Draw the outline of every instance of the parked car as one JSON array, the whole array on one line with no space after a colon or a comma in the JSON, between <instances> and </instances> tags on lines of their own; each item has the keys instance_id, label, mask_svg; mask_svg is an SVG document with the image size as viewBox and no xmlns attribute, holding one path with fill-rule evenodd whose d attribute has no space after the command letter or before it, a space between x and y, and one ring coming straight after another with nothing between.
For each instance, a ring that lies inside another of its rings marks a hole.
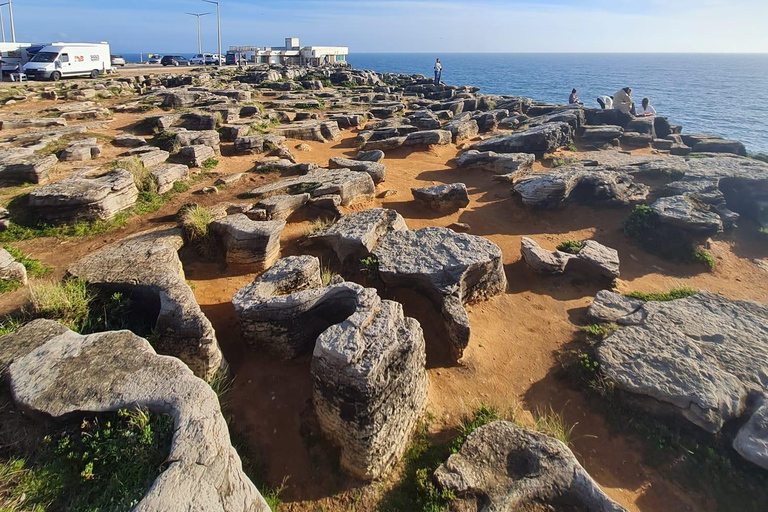
<instances>
[{"instance_id":1,"label":"parked car","mask_svg":"<svg viewBox=\"0 0 768 512\"><path fill-rule=\"evenodd\" d=\"M220 56L219 56L212 54L206 54L205 57L205 65L219 65L221 61Z\"/></svg>"},{"instance_id":2,"label":"parked car","mask_svg":"<svg viewBox=\"0 0 768 512\"><path fill-rule=\"evenodd\" d=\"M167 55L162 58L160 63L164 66L189 66L191 62L184 57L177 55Z\"/></svg>"},{"instance_id":3,"label":"parked car","mask_svg":"<svg viewBox=\"0 0 768 512\"><path fill-rule=\"evenodd\" d=\"M110 57L111 59L111 63L113 67L118 66L123 67L127 64L123 56L119 55L111 55Z\"/></svg>"},{"instance_id":4,"label":"parked car","mask_svg":"<svg viewBox=\"0 0 768 512\"><path fill-rule=\"evenodd\" d=\"M204 65L207 57L211 54L197 54L194 56L189 60L191 65Z\"/></svg>"},{"instance_id":5,"label":"parked car","mask_svg":"<svg viewBox=\"0 0 768 512\"><path fill-rule=\"evenodd\" d=\"M152 65L156 65L161 63L161 57L158 55L154 55L150 57L149 57L147 61L148 64Z\"/></svg>"}]
</instances>

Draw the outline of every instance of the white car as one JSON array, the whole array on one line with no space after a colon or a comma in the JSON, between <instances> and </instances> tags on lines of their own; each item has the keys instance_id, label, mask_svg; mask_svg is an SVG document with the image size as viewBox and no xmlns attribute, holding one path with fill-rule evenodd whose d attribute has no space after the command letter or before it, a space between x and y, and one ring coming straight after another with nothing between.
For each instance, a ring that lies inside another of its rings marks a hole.
<instances>
[{"instance_id":1,"label":"white car","mask_svg":"<svg viewBox=\"0 0 768 512\"><path fill-rule=\"evenodd\" d=\"M219 56L212 54L206 54L205 57L205 64L208 65L219 65L221 61L220 56Z\"/></svg>"},{"instance_id":2,"label":"white car","mask_svg":"<svg viewBox=\"0 0 768 512\"><path fill-rule=\"evenodd\" d=\"M189 60L190 65L202 65L211 64L214 56L208 52L204 54L197 54Z\"/></svg>"},{"instance_id":3,"label":"white car","mask_svg":"<svg viewBox=\"0 0 768 512\"><path fill-rule=\"evenodd\" d=\"M147 63L152 65L157 64L158 66L161 62L161 56L157 55L155 55L153 56L148 58Z\"/></svg>"}]
</instances>

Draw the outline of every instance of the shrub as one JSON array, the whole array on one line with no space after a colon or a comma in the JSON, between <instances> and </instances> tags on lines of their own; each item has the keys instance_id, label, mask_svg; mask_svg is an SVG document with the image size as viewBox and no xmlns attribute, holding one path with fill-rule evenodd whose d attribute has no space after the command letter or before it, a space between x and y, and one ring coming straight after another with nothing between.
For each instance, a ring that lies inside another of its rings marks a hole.
<instances>
[{"instance_id":1,"label":"shrub","mask_svg":"<svg viewBox=\"0 0 768 512\"><path fill-rule=\"evenodd\" d=\"M697 249L694 253L694 259L702 263L710 269L713 269L715 265L715 260L706 250L702 249Z\"/></svg>"},{"instance_id":2,"label":"shrub","mask_svg":"<svg viewBox=\"0 0 768 512\"><path fill-rule=\"evenodd\" d=\"M17 317L8 315L0 321L0 337L13 332L21 326L22 322Z\"/></svg>"},{"instance_id":3,"label":"shrub","mask_svg":"<svg viewBox=\"0 0 768 512\"><path fill-rule=\"evenodd\" d=\"M315 218L304 230L304 234L305 236L320 232L324 230L330 226L334 223L334 219L330 218Z\"/></svg>"},{"instance_id":4,"label":"shrub","mask_svg":"<svg viewBox=\"0 0 768 512\"><path fill-rule=\"evenodd\" d=\"M180 181L178 181L173 183L172 189L174 193L182 193L188 191L190 187L188 183Z\"/></svg>"},{"instance_id":5,"label":"shrub","mask_svg":"<svg viewBox=\"0 0 768 512\"><path fill-rule=\"evenodd\" d=\"M658 228L660 223L658 214L653 209L646 205L636 205L623 225L623 231L626 236L637 239L642 242L642 240L647 238L652 231Z\"/></svg>"},{"instance_id":6,"label":"shrub","mask_svg":"<svg viewBox=\"0 0 768 512\"><path fill-rule=\"evenodd\" d=\"M219 163L219 162L216 158L212 157L206 160L202 163L201 168L206 171L209 171L215 168Z\"/></svg>"},{"instance_id":7,"label":"shrub","mask_svg":"<svg viewBox=\"0 0 768 512\"><path fill-rule=\"evenodd\" d=\"M577 152L578 150L575 144L572 143L567 146L564 148L568 151L573 152Z\"/></svg>"},{"instance_id":8,"label":"shrub","mask_svg":"<svg viewBox=\"0 0 768 512\"><path fill-rule=\"evenodd\" d=\"M669 260L689 263L697 260L695 247L697 244L692 237L678 229L662 224L657 213L647 205L637 205L623 224L623 231L625 235L636 240L639 246L648 252Z\"/></svg>"},{"instance_id":9,"label":"shrub","mask_svg":"<svg viewBox=\"0 0 768 512\"><path fill-rule=\"evenodd\" d=\"M565 252L571 254L578 254L584 246L583 242L577 241L569 240L563 242L557 246L557 251Z\"/></svg>"},{"instance_id":10,"label":"shrub","mask_svg":"<svg viewBox=\"0 0 768 512\"><path fill-rule=\"evenodd\" d=\"M569 158L556 158L552 159L551 163L551 167L556 168L564 166L569 165L576 162L576 159L568 157Z\"/></svg>"},{"instance_id":11,"label":"shrub","mask_svg":"<svg viewBox=\"0 0 768 512\"><path fill-rule=\"evenodd\" d=\"M93 296L87 287L84 279L69 278L61 283L51 282L35 283L30 286L30 303L32 316L36 318L45 318L59 321L74 331L79 331L89 314L89 303Z\"/></svg>"},{"instance_id":12,"label":"shrub","mask_svg":"<svg viewBox=\"0 0 768 512\"><path fill-rule=\"evenodd\" d=\"M323 286L328 286L336 275L331 268L325 265L321 265L321 281Z\"/></svg>"},{"instance_id":13,"label":"shrub","mask_svg":"<svg viewBox=\"0 0 768 512\"><path fill-rule=\"evenodd\" d=\"M378 271L379 265L379 260L374 256L369 256L360 260L361 272L374 274Z\"/></svg>"},{"instance_id":14,"label":"shrub","mask_svg":"<svg viewBox=\"0 0 768 512\"><path fill-rule=\"evenodd\" d=\"M213 218L210 211L199 205L196 204L184 209L181 218L182 228L188 241L197 241L203 239L208 236L209 232L208 226L212 222Z\"/></svg>"},{"instance_id":15,"label":"shrub","mask_svg":"<svg viewBox=\"0 0 768 512\"><path fill-rule=\"evenodd\" d=\"M118 161L111 164L115 168L121 168L127 171L133 176L135 185L140 192L147 192L156 193L157 189L157 185L154 177L151 173L150 169L146 168L137 156L133 154L133 156Z\"/></svg>"},{"instance_id":16,"label":"shrub","mask_svg":"<svg viewBox=\"0 0 768 512\"><path fill-rule=\"evenodd\" d=\"M699 292L689 287L683 287L679 288L674 288L667 292L652 292L648 293L644 292L631 292L624 295L627 297L634 298L646 301L670 301L685 298L694 295Z\"/></svg>"}]
</instances>

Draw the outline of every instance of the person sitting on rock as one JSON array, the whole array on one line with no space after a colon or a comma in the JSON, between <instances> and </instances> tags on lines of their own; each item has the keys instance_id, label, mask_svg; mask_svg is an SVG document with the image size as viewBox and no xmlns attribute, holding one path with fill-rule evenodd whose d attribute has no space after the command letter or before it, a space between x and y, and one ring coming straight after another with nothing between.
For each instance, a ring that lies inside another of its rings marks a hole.
<instances>
[{"instance_id":1,"label":"person sitting on rock","mask_svg":"<svg viewBox=\"0 0 768 512\"><path fill-rule=\"evenodd\" d=\"M598 103L602 109L612 109L613 107L613 97L604 95L597 98Z\"/></svg>"},{"instance_id":2,"label":"person sitting on rock","mask_svg":"<svg viewBox=\"0 0 768 512\"><path fill-rule=\"evenodd\" d=\"M434 68L435 78L434 85L436 86L440 85L442 69L442 66L440 62L440 61L439 57L436 61Z\"/></svg>"},{"instance_id":3,"label":"person sitting on rock","mask_svg":"<svg viewBox=\"0 0 768 512\"><path fill-rule=\"evenodd\" d=\"M637 111L636 115L640 117L648 117L658 115L655 109L650 103L649 97L642 100L642 107Z\"/></svg>"},{"instance_id":4,"label":"person sitting on rock","mask_svg":"<svg viewBox=\"0 0 768 512\"><path fill-rule=\"evenodd\" d=\"M569 104L581 104L581 103L577 95L577 89L573 88L571 93L569 97Z\"/></svg>"},{"instance_id":5,"label":"person sitting on rock","mask_svg":"<svg viewBox=\"0 0 768 512\"><path fill-rule=\"evenodd\" d=\"M628 87L625 87L614 94L613 99L613 108L625 114L630 114L634 108L631 95L632 90Z\"/></svg>"}]
</instances>

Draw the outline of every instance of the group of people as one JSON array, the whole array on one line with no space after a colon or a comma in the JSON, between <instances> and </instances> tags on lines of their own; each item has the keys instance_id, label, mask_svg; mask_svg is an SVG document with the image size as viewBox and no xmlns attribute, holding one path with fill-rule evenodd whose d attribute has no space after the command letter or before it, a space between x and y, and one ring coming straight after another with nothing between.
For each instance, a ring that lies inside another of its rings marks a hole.
<instances>
[{"instance_id":1,"label":"group of people","mask_svg":"<svg viewBox=\"0 0 768 512\"><path fill-rule=\"evenodd\" d=\"M650 103L649 98L644 98L639 109L632 99L632 88L626 87L620 90L612 96L601 96L596 99L601 108L606 109L615 109L621 111L622 113L632 115L638 117L644 117L655 116L657 113L655 109ZM569 104L581 103L577 95L577 90L573 89L569 98Z\"/></svg>"}]
</instances>

